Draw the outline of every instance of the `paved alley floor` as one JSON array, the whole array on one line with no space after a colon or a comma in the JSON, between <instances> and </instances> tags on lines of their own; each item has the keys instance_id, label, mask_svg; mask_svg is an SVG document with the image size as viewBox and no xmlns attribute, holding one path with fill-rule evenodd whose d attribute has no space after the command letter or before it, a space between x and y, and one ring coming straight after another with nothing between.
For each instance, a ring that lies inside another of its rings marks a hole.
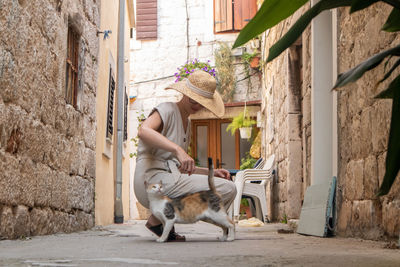
<instances>
[{"instance_id":1,"label":"paved alley floor","mask_svg":"<svg viewBox=\"0 0 400 267\"><path fill-rule=\"evenodd\" d=\"M177 232L186 235L188 242L180 243L157 243L154 235L144 228L144 221L133 221L124 224L101 227L97 227L92 230L69 234L58 234L46 236L39 236L25 239L0 241L0 266L152 266L299 266L400 266L400 250L387 248L388 243L345 238L322 238L292 234L281 234L276 231L287 226L282 224L270 224L260 227L245 228L236 226L237 233L235 242L221 242L217 239L222 235L222 231L215 226L204 223L199 223L191 225L176 225Z\"/></svg>"}]
</instances>

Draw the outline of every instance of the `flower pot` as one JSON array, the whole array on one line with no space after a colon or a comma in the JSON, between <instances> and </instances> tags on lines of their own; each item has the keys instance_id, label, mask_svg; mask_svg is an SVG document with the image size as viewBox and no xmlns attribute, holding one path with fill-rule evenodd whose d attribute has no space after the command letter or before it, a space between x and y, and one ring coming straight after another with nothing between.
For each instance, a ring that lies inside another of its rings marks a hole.
<instances>
[{"instance_id":1,"label":"flower pot","mask_svg":"<svg viewBox=\"0 0 400 267\"><path fill-rule=\"evenodd\" d=\"M239 129L241 138L244 139L249 139L251 137L252 127L242 127L240 128Z\"/></svg>"},{"instance_id":2,"label":"flower pot","mask_svg":"<svg viewBox=\"0 0 400 267\"><path fill-rule=\"evenodd\" d=\"M250 67L253 68L257 68L259 67L259 63L260 57L256 56L252 58L250 62Z\"/></svg>"}]
</instances>

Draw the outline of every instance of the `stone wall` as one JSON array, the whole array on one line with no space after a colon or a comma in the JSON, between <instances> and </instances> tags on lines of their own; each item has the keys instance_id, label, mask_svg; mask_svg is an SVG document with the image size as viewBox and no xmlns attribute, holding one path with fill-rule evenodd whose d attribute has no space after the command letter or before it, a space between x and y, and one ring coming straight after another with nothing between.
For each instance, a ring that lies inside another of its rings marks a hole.
<instances>
[{"instance_id":1,"label":"stone wall","mask_svg":"<svg viewBox=\"0 0 400 267\"><path fill-rule=\"evenodd\" d=\"M269 216L271 220L281 220L285 218L299 218L304 191L310 180L309 168L310 164L311 121L310 98L311 71L310 66L310 32L309 27L297 42L273 61L265 65L264 71L262 108L264 120L263 156L267 158L270 154L275 154L276 176L273 185L269 188L271 197L269 205L270 209ZM263 40L263 53L267 57L269 48L282 37L282 33L286 32L302 13L306 10L307 6L300 10L289 19L264 33Z\"/></svg>"},{"instance_id":2,"label":"stone wall","mask_svg":"<svg viewBox=\"0 0 400 267\"><path fill-rule=\"evenodd\" d=\"M95 138L95 105L97 74L98 40L95 33L99 27L99 1L92 0L78 1L40 0L36 1L20 0L0 0L0 173L0 238L16 238L24 236L76 231L91 228L94 223ZM78 106L75 108L65 102L65 78L68 23L74 24L80 34Z\"/></svg>"},{"instance_id":3,"label":"stone wall","mask_svg":"<svg viewBox=\"0 0 400 267\"><path fill-rule=\"evenodd\" d=\"M400 229L400 180L398 176L390 192L387 196L377 198L375 195L383 179L385 168L385 162L391 114L391 100L382 100L374 99L374 95L388 86L390 79L375 90L374 85L383 75L383 64L377 68L367 73L357 82L345 87L339 92L338 99L339 168L338 191L338 232L343 235L354 236L371 239L380 239L384 237L398 237ZM343 72L361 62L376 53L399 44L400 39L397 34L386 33L380 30L391 10L390 6L379 4L350 16L347 9L340 9L339 16L339 38L338 57L339 72Z\"/></svg>"},{"instance_id":4,"label":"stone wall","mask_svg":"<svg viewBox=\"0 0 400 267\"><path fill-rule=\"evenodd\" d=\"M365 74L360 80L341 89L338 93L338 152L337 231L338 235L359 237L369 239L397 238L400 230L400 180L398 176L388 196L377 198L375 195L383 179L391 114L391 100L382 100L374 99L375 95L388 86L390 79L374 90L376 82L384 75L383 65ZM270 218L277 220L299 216L300 208L295 200L303 201L305 189L311 184L311 76L311 31L309 26L297 42L302 44L301 98L290 91L291 71L291 60L294 48L293 46L265 66L264 70L262 107L264 119L263 155L266 157L272 153L276 154L276 163L277 175L271 190L273 197L270 201ZM341 73L353 67L379 51L399 44L399 35L382 32L380 29L391 9L386 4L378 4L349 16L349 8L338 9L338 72ZM267 56L269 47L277 41L297 19L304 9L299 11L282 23L263 34L263 53ZM301 109L299 114L297 106L300 100ZM301 147L298 143L300 135ZM394 63L393 59L388 66ZM299 168L298 157L301 163Z\"/></svg>"}]
</instances>

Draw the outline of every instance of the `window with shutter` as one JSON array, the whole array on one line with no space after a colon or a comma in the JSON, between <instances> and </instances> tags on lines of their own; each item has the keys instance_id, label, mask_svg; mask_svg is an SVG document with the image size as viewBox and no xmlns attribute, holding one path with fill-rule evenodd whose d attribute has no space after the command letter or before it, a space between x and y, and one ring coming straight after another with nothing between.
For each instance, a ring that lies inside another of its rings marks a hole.
<instances>
[{"instance_id":1,"label":"window with shutter","mask_svg":"<svg viewBox=\"0 0 400 267\"><path fill-rule=\"evenodd\" d=\"M66 77L65 98L67 103L72 105L76 108L77 102L78 80L78 62L79 40L79 36L72 27L68 27L67 48L66 71Z\"/></svg>"},{"instance_id":2,"label":"window with shutter","mask_svg":"<svg viewBox=\"0 0 400 267\"><path fill-rule=\"evenodd\" d=\"M137 0L136 5L136 40L153 40L157 39L157 0Z\"/></svg>"},{"instance_id":3,"label":"window with shutter","mask_svg":"<svg viewBox=\"0 0 400 267\"><path fill-rule=\"evenodd\" d=\"M126 87L125 89L124 106L124 132L123 141L126 141L127 139L127 118L128 102L128 98L126 92Z\"/></svg>"},{"instance_id":4,"label":"window with shutter","mask_svg":"<svg viewBox=\"0 0 400 267\"><path fill-rule=\"evenodd\" d=\"M113 134L113 113L114 97L115 85L115 81L113 76L111 67L110 66L109 81L109 85L108 104L107 118L106 133L106 137L111 138Z\"/></svg>"},{"instance_id":5,"label":"window with shutter","mask_svg":"<svg viewBox=\"0 0 400 267\"><path fill-rule=\"evenodd\" d=\"M214 29L215 33L230 32L234 32L239 31L253 18L257 11L257 0L214 0Z\"/></svg>"}]
</instances>

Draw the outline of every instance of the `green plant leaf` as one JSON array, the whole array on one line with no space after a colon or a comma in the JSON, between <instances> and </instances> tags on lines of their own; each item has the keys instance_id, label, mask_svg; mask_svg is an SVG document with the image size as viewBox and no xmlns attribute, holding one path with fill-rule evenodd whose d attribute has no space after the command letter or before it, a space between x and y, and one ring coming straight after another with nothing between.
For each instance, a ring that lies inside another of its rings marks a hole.
<instances>
[{"instance_id":1,"label":"green plant leaf","mask_svg":"<svg viewBox=\"0 0 400 267\"><path fill-rule=\"evenodd\" d=\"M380 79L376 85L377 86L388 78L393 72L400 64L400 59L398 59L391 68L384 76L381 80Z\"/></svg>"},{"instance_id":2,"label":"green plant leaf","mask_svg":"<svg viewBox=\"0 0 400 267\"><path fill-rule=\"evenodd\" d=\"M400 56L400 45L399 45L395 47L384 51L377 54L369 58L353 68L344 73L339 74L336 83L333 88L338 88L348 84L357 80L367 71L372 69L379 65L383 60L386 57L390 55Z\"/></svg>"},{"instance_id":3,"label":"green plant leaf","mask_svg":"<svg viewBox=\"0 0 400 267\"><path fill-rule=\"evenodd\" d=\"M310 0L266 0L253 18L249 22L241 31L234 44L233 47L234 48L244 44L261 33L277 24L291 15L302 6Z\"/></svg>"},{"instance_id":4,"label":"green plant leaf","mask_svg":"<svg viewBox=\"0 0 400 267\"><path fill-rule=\"evenodd\" d=\"M393 8L393 9L384 25L382 26L382 30L389 32L395 32L400 30L400 10L396 8Z\"/></svg>"},{"instance_id":5,"label":"green plant leaf","mask_svg":"<svg viewBox=\"0 0 400 267\"><path fill-rule=\"evenodd\" d=\"M355 12L366 8L375 3L381 1L379 0L353 0L351 6L350 13L354 13Z\"/></svg>"},{"instance_id":6,"label":"green plant leaf","mask_svg":"<svg viewBox=\"0 0 400 267\"><path fill-rule=\"evenodd\" d=\"M390 130L389 137L387 154L386 159L386 168L384 177L381 185L378 192L378 196L386 195L390 190L399 172L400 168L400 124L398 121L400 117L400 76L398 76L392 83L396 90L393 90L393 95L392 112Z\"/></svg>"},{"instance_id":7,"label":"green plant leaf","mask_svg":"<svg viewBox=\"0 0 400 267\"><path fill-rule=\"evenodd\" d=\"M400 75L399 75L391 82L388 88L387 88L383 91L377 95L376 94L375 98L386 99L392 99L394 98L394 94L395 90L400 90Z\"/></svg>"},{"instance_id":8,"label":"green plant leaf","mask_svg":"<svg viewBox=\"0 0 400 267\"><path fill-rule=\"evenodd\" d=\"M270 48L268 57L267 62L271 61L282 53L286 49L294 43L301 35L306 28L310 23L312 19L322 12L322 11L344 6L350 6L352 1L353 0L322 0L316 4L303 14L289 30L281 39Z\"/></svg>"}]
</instances>

